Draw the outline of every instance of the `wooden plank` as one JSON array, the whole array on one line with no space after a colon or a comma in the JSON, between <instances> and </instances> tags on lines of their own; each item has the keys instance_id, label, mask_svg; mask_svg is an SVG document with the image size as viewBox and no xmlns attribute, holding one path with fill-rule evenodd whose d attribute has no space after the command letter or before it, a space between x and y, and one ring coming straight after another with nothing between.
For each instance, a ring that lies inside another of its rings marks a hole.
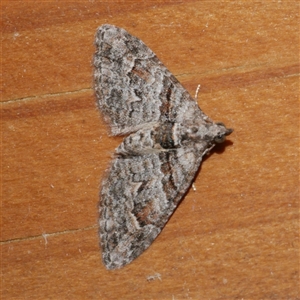
<instances>
[{"instance_id":1,"label":"wooden plank","mask_svg":"<svg viewBox=\"0 0 300 300\"><path fill-rule=\"evenodd\" d=\"M1 151L2 155L1 252L2 299L271 299L300 299L298 284L299 274L299 160L297 146L299 142L299 110L298 105L299 83L299 6L298 2L219 2L203 1L127 3L2 1L2 101L1 114L2 136ZM195 180L196 191L190 190L160 236L146 252L129 266L117 271L107 271L102 264L97 231L99 185L115 148L123 137L109 137L104 123L96 107L92 86L92 57L94 50L93 41L96 28L105 22L123 27L146 43L193 95L199 82L201 87L198 101L203 111L215 120L220 120L235 130L225 145L216 148L204 162Z\"/></svg>"}]
</instances>

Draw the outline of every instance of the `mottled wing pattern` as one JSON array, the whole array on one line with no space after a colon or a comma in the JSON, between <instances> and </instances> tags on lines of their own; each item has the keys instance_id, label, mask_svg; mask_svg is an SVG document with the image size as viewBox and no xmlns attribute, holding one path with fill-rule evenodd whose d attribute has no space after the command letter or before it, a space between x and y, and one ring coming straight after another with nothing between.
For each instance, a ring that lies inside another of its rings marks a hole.
<instances>
[{"instance_id":1,"label":"mottled wing pattern","mask_svg":"<svg viewBox=\"0 0 300 300\"><path fill-rule=\"evenodd\" d=\"M103 188L101 192L100 215L100 233L103 256L104 263L108 269L113 269L120 268L129 263L141 254L144 250L148 248L153 241L161 231L189 186L200 164L203 153L196 153L190 149L181 148L172 150L138 156L118 157L113 162L108 176L103 184Z\"/></svg>"},{"instance_id":2,"label":"mottled wing pattern","mask_svg":"<svg viewBox=\"0 0 300 300\"><path fill-rule=\"evenodd\" d=\"M95 74L95 88L98 104L111 128L112 135L130 133L116 150L116 156L102 184L100 208L100 236L104 263L108 269L118 269L129 263L147 249L160 232L191 184L201 162L203 155L217 143L221 142L233 131L227 128L221 123L213 123L200 109L197 104L171 73L164 66L144 43L124 30L111 25L103 25L98 30L96 36L96 53L94 58Z\"/></svg>"},{"instance_id":3,"label":"mottled wing pattern","mask_svg":"<svg viewBox=\"0 0 300 300\"><path fill-rule=\"evenodd\" d=\"M148 125L150 126L154 123L167 121L174 122L181 122L187 113L192 119L203 118L207 118L199 108L197 104L177 80L158 59L154 53L139 39L131 35L123 29L110 25L103 25L98 30L96 36L96 52L94 58L95 74L94 72L95 89L99 107L111 128L111 133L114 135L132 132Z\"/></svg>"}]
</instances>

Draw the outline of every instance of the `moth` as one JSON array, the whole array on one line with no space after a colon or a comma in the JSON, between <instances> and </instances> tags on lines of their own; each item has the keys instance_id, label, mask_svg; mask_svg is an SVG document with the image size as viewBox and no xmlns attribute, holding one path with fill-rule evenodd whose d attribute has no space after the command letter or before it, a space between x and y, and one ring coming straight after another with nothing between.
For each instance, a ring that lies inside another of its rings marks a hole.
<instances>
[{"instance_id":1,"label":"moth","mask_svg":"<svg viewBox=\"0 0 300 300\"><path fill-rule=\"evenodd\" d=\"M114 158L101 187L99 211L99 231L103 260L107 269L118 269L130 263L148 248L161 231L188 189L200 165L203 156L218 143L222 143L233 130L226 128L223 123L215 123L201 111L196 102L149 48L139 39L133 36L123 29L107 24L98 28L95 41L96 51L94 58L94 86L98 106L110 128L112 135L127 135L116 149Z\"/></svg>"}]
</instances>

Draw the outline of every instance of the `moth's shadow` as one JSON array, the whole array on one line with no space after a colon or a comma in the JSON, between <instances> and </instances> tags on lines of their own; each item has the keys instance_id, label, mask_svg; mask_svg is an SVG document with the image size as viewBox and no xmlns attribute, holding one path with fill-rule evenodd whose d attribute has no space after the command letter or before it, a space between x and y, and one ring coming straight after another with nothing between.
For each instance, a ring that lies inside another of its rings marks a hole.
<instances>
[{"instance_id":1,"label":"moth's shadow","mask_svg":"<svg viewBox=\"0 0 300 300\"><path fill-rule=\"evenodd\" d=\"M226 147L234 145L232 144L234 143L230 140L225 140L223 143L217 144L216 145L208 154L203 157L202 162L203 162L210 157L213 153L221 154L225 151ZM199 169L198 174L201 168L201 165Z\"/></svg>"},{"instance_id":2,"label":"moth's shadow","mask_svg":"<svg viewBox=\"0 0 300 300\"><path fill-rule=\"evenodd\" d=\"M216 152L216 153L220 154L224 152L226 147L229 146L233 145L233 142L230 140L225 140L223 143L217 144L216 145L210 152L212 153Z\"/></svg>"}]
</instances>

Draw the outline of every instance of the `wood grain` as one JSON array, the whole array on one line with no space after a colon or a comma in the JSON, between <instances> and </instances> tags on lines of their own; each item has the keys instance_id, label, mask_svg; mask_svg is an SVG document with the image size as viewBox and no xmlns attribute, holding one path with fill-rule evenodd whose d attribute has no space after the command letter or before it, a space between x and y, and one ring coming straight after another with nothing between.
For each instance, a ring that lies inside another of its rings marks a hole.
<instances>
[{"instance_id":1,"label":"wood grain","mask_svg":"<svg viewBox=\"0 0 300 300\"><path fill-rule=\"evenodd\" d=\"M299 138L299 2L186 1L182 2L159 1L118 3L2 1L2 87L1 124L2 128L1 159L2 192L1 213L1 299L300 299L299 282ZM97 233L97 212L99 185L115 148L123 138L108 136L106 127L96 107L92 86L92 58L94 50L93 41L96 28L105 22L124 28L144 41L193 95L198 84L202 84L198 101L205 114L235 129L224 147L216 148L204 162L195 180L196 191L191 189L159 237L145 253L130 265L118 271L107 271L102 264ZM161 280L147 281L148 276L160 273Z\"/></svg>"}]
</instances>

